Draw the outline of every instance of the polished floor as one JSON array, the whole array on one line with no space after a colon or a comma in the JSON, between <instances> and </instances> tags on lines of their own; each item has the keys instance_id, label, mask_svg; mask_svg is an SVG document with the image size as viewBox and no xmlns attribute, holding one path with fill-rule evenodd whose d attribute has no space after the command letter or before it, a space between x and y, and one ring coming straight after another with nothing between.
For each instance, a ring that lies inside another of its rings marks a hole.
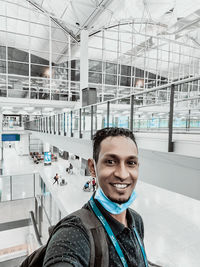
<instances>
[{"instance_id":1,"label":"polished floor","mask_svg":"<svg viewBox=\"0 0 200 267\"><path fill-rule=\"evenodd\" d=\"M200 201L195 200L157 187L143 182L139 181L136 188L137 198L131 207L139 212L143 217L145 228L145 244L148 257L152 262L159 264L165 267L200 267ZM67 213L79 207L90 198L91 193L83 192L82 188L87 178L80 175L78 169L78 162L73 163L76 167L74 175L66 175L65 168L65 161L59 158L58 162L53 163L52 166L43 166L42 164L34 165L30 158L25 156L17 156L15 149L6 148L4 152L4 173L8 175L19 173L29 173L33 171L39 171L44 178L50 191L55 197L59 204L65 209ZM52 178L55 174L57 171L61 176L65 178L68 184L62 187L56 185L52 185ZM7 215L1 214L2 218ZM31 186L27 183L25 187Z\"/></svg>"}]
</instances>

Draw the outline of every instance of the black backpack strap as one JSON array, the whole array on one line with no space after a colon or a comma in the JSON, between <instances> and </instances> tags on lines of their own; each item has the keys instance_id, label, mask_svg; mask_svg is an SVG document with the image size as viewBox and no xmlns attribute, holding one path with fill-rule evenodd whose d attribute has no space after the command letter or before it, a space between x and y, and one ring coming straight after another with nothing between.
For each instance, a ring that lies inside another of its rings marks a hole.
<instances>
[{"instance_id":1,"label":"black backpack strap","mask_svg":"<svg viewBox=\"0 0 200 267\"><path fill-rule=\"evenodd\" d=\"M90 267L109 267L109 259L108 246L106 238L106 234L103 227L93 212L87 209L83 208L71 214L64 218L53 227L51 227L50 231L51 233L46 245L41 247L26 258L24 262L19 267L37 267L42 266L48 244L51 238L57 230L63 227L62 223L66 221L68 217L75 216L80 218L86 230L89 237L90 245L91 249L90 254Z\"/></svg>"},{"instance_id":2,"label":"black backpack strap","mask_svg":"<svg viewBox=\"0 0 200 267\"><path fill-rule=\"evenodd\" d=\"M108 245L105 231L102 225L98 219L96 217L92 210L88 210L88 209L83 208L69 215L72 216L76 216L80 218L84 225L87 231L89 238L91 247L90 262L90 267L105 267L109 266L109 256Z\"/></svg>"},{"instance_id":3,"label":"black backpack strap","mask_svg":"<svg viewBox=\"0 0 200 267\"><path fill-rule=\"evenodd\" d=\"M92 229L91 228L91 232L93 237L95 249L95 260L94 265L90 265L91 267L95 266L96 267L105 267L109 266L109 256L108 245L104 228L102 227L98 227L100 228Z\"/></svg>"},{"instance_id":4,"label":"black backpack strap","mask_svg":"<svg viewBox=\"0 0 200 267\"><path fill-rule=\"evenodd\" d=\"M46 250L46 246L47 245L43 246L33 252L33 253L26 257L26 259L21 263L20 267L39 267L43 265L43 262Z\"/></svg>"}]
</instances>

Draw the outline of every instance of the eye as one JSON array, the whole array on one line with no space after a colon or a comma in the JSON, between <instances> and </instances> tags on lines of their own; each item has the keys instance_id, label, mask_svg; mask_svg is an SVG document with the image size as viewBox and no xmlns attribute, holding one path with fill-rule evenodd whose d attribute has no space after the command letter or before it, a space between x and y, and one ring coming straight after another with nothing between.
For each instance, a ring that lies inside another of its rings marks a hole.
<instances>
[{"instance_id":1,"label":"eye","mask_svg":"<svg viewBox=\"0 0 200 267\"><path fill-rule=\"evenodd\" d=\"M126 163L130 166L134 166L137 165L137 162L132 160L131 160Z\"/></svg>"},{"instance_id":2,"label":"eye","mask_svg":"<svg viewBox=\"0 0 200 267\"><path fill-rule=\"evenodd\" d=\"M108 165L114 165L116 162L114 160L108 159L104 161L106 162L105 163Z\"/></svg>"}]
</instances>

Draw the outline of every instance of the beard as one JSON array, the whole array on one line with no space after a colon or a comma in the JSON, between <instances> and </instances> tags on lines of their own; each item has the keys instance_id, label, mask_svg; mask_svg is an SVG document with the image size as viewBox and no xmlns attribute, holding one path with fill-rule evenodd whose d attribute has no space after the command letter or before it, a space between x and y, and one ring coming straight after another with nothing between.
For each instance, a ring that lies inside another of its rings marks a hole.
<instances>
[{"instance_id":1,"label":"beard","mask_svg":"<svg viewBox=\"0 0 200 267\"><path fill-rule=\"evenodd\" d=\"M131 198L130 197L122 199L119 199L113 198L109 196L108 198L113 202L121 205L122 204L127 203L125 202L129 202L127 201Z\"/></svg>"}]
</instances>

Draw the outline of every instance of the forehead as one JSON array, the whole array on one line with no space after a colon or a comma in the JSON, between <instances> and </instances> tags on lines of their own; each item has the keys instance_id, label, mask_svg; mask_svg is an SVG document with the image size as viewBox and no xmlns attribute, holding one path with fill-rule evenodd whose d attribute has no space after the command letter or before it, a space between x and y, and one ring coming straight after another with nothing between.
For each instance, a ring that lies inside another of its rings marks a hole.
<instances>
[{"instance_id":1,"label":"forehead","mask_svg":"<svg viewBox=\"0 0 200 267\"><path fill-rule=\"evenodd\" d=\"M108 154L113 154L124 157L135 156L137 156L138 152L137 153L137 148L133 140L127 137L123 136L117 136L113 137L111 136L106 138L101 142L100 147L99 157L101 157Z\"/></svg>"}]
</instances>

